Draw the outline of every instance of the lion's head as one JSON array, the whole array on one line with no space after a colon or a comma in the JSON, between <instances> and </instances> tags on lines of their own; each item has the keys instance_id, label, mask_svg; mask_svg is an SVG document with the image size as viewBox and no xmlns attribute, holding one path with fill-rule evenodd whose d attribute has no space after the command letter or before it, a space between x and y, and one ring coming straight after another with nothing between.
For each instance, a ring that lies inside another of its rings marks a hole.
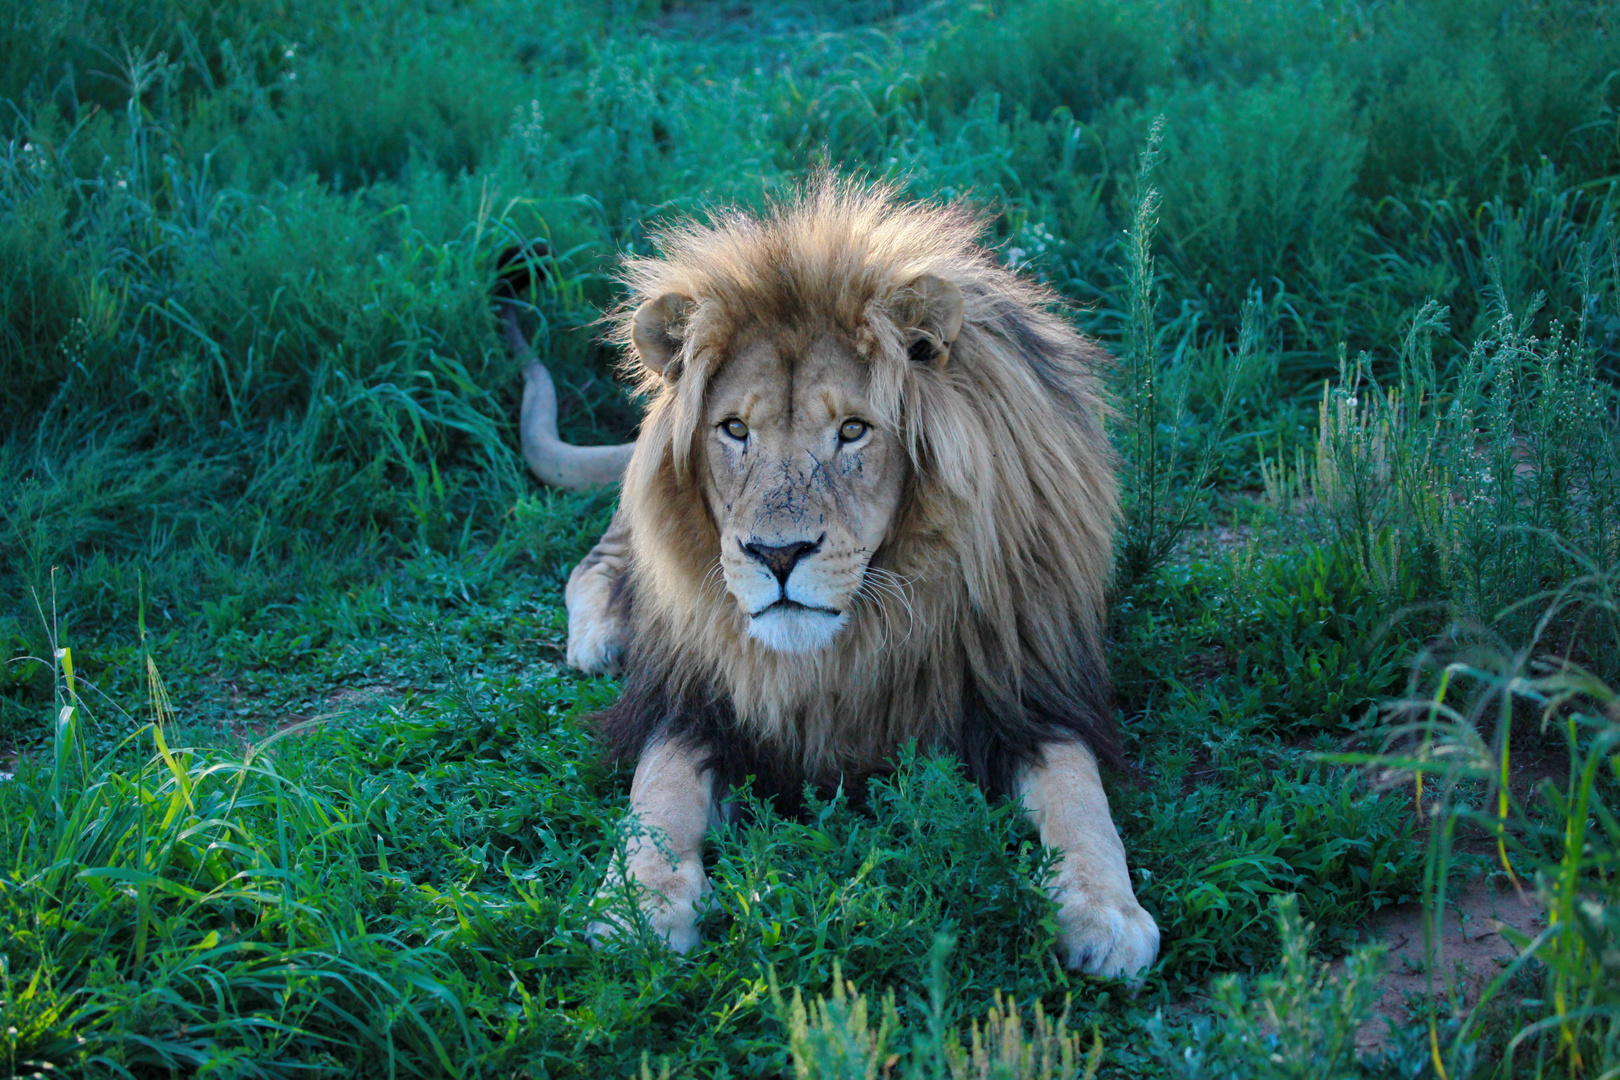
<instances>
[{"instance_id":1,"label":"lion's head","mask_svg":"<svg viewBox=\"0 0 1620 1080\"><path fill-rule=\"evenodd\" d=\"M904 349L903 363L944 364L962 323L963 295L957 285L925 273L889 292L861 323L845 325L808 305L786 319L761 310L745 323L729 318L720 335L702 333L706 296L670 292L640 304L631 323L635 353L642 363L673 379L703 384L695 431L687 447L688 481L714 529L722 580L739 609L748 637L777 652L802 653L826 648L848 623L875 554L891 539L908 477L913 471L894 404L874 387L873 366L885 359L880 339Z\"/></svg>"},{"instance_id":2,"label":"lion's head","mask_svg":"<svg viewBox=\"0 0 1620 1080\"><path fill-rule=\"evenodd\" d=\"M975 241L980 221L964 208L900 202L892 193L823 180L764 218L741 214L675 227L660 238L662 257L628 262L631 297L615 323L649 407L626 475L621 506L630 526L634 636L624 714L636 708L637 678L656 680L657 712L684 698L723 699L729 714L766 742L793 749L812 778L871 762L909 736L958 742L963 710L989 710L1027 741L1043 726L1082 731L1105 757L1113 748L1099 638L1117 498L1095 372L1102 355L1049 310L1051 297L1002 268Z\"/></svg>"}]
</instances>

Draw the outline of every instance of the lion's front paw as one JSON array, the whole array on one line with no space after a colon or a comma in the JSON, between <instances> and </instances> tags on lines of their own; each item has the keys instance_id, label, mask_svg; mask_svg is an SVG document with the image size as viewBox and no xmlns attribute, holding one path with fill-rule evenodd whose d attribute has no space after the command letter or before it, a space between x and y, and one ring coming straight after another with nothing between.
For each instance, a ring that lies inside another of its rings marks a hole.
<instances>
[{"instance_id":1,"label":"lion's front paw","mask_svg":"<svg viewBox=\"0 0 1620 1080\"><path fill-rule=\"evenodd\" d=\"M697 860L691 859L674 868L663 866L652 870L632 868L631 872L637 903L654 933L661 937L678 953L685 954L698 943L697 921L710 885ZM609 912L588 927L588 935L597 942L623 935L628 929L621 918ZM598 894L598 900L604 899L621 888L611 879Z\"/></svg>"},{"instance_id":2,"label":"lion's front paw","mask_svg":"<svg viewBox=\"0 0 1620 1080\"><path fill-rule=\"evenodd\" d=\"M1072 971L1109 976L1132 976L1152 964L1159 950L1160 932L1153 918L1128 894L1122 897L1095 896L1084 890L1064 888L1058 891L1060 939L1059 948L1065 966Z\"/></svg>"},{"instance_id":3,"label":"lion's front paw","mask_svg":"<svg viewBox=\"0 0 1620 1080\"><path fill-rule=\"evenodd\" d=\"M620 620L604 617L589 620L570 620L566 659L570 666L590 675L616 675L621 673L629 632Z\"/></svg>"}]
</instances>

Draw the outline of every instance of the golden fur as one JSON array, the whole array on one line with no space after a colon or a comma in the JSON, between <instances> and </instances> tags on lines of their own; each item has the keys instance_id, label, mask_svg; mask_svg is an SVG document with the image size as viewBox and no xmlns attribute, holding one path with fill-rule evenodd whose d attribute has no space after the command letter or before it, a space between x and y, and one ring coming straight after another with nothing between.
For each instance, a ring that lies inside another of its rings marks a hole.
<instances>
[{"instance_id":1,"label":"golden fur","mask_svg":"<svg viewBox=\"0 0 1620 1080\"><path fill-rule=\"evenodd\" d=\"M1106 760L1116 755L1101 654L1102 617L1117 499L1112 454L1102 429L1101 353L1050 311L1052 296L1004 269L975 241L981 223L961 207L902 203L890 192L823 180L763 219L741 214L678 226L660 236L661 257L630 260L625 273L633 297L614 317L614 337L627 346L635 340L637 307L671 294L690 299L670 328L666 363L630 367L650 403L622 488L621 515L631 537L633 607L629 699L635 695L638 668L660 681L659 703L728 698L738 724L765 748L798 760L804 779L828 784L844 772L872 770L905 740L956 747L965 696L977 698L999 729L1016 733L1013 757L1027 761L1046 737L1079 736ZM904 447L903 491L882 545L873 556L847 626L826 648L809 654L773 651L743 633L744 616L715 569L723 540L702 494L705 398L711 383L744 343L763 337L788 354L822 338L840 342L860 370L874 422ZM941 362L918 362L917 281L939 278L961 289L961 328ZM651 733L652 716L631 723L629 701L607 725L628 754ZM976 769L991 787L1010 791L1010 773Z\"/></svg>"}]
</instances>

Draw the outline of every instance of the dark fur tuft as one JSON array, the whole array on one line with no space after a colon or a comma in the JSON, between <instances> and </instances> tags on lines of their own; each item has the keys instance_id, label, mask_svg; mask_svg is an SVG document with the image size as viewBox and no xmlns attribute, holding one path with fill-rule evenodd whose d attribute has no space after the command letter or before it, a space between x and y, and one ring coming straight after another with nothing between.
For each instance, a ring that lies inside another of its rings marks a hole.
<instances>
[{"instance_id":1,"label":"dark fur tuft","mask_svg":"<svg viewBox=\"0 0 1620 1080\"><path fill-rule=\"evenodd\" d=\"M548 273L545 264L550 255L549 245L543 240L534 240L523 244L509 246L498 255L496 265L496 283L492 291L497 300L506 301L518 300L534 291L540 282L546 280Z\"/></svg>"}]
</instances>

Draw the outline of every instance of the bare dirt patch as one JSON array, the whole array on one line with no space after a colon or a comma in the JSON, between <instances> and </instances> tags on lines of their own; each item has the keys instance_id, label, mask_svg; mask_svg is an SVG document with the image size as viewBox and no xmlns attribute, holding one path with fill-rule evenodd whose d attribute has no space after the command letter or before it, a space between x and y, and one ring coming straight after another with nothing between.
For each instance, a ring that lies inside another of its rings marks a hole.
<instances>
[{"instance_id":1,"label":"bare dirt patch","mask_svg":"<svg viewBox=\"0 0 1620 1080\"><path fill-rule=\"evenodd\" d=\"M1392 906L1379 911L1367 929L1372 939L1388 947L1382 994L1372 1019L1359 1030L1356 1044L1362 1053L1382 1051L1389 1032L1388 1020L1401 1027L1413 1021L1409 1001L1415 1004L1431 993L1444 995L1453 989L1464 1008L1472 1009L1482 991L1518 953L1516 948L1501 932L1507 926L1533 937L1544 925L1544 912L1532 894L1511 889L1498 890L1477 882L1448 895L1444 932L1434 953L1434 970L1432 982L1427 974L1423 908L1418 902Z\"/></svg>"}]
</instances>

